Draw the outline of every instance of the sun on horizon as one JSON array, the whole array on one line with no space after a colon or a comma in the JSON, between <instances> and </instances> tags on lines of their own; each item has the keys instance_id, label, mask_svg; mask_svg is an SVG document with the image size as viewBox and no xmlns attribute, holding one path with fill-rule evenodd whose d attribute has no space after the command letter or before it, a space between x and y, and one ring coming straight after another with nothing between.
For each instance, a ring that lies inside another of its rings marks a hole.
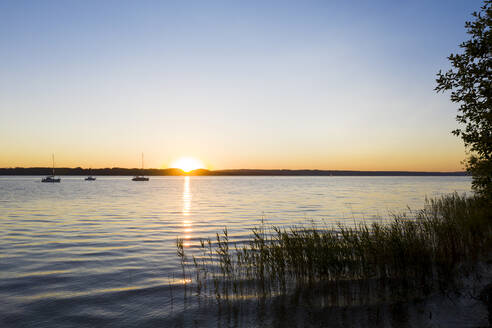
<instances>
[{"instance_id":1,"label":"sun on horizon","mask_svg":"<svg viewBox=\"0 0 492 328\"><path fill-rule=\"evenodd\" d=\"M173 162L171 165L172 168L178 168L182 170L187 173L194 170L204 168L204 166L203 162L195 158L191 157L183 157Z\"/></svg>"}]
</instances>

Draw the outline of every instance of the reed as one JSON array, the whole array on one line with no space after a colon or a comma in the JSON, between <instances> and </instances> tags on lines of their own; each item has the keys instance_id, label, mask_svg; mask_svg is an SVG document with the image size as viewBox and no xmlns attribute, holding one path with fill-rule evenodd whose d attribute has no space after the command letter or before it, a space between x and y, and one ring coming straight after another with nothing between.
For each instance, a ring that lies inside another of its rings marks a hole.
<instances>
[{"instance_id":1,"label":"reed","mask_svg":"<svg viewBox=\"0 0 492 328\"><path fill-rule=\"evenodd\" d=\"M201 242L202 256L189 264L195 272L194 286L199 294L207 290L207 281L213 281L215 297L218 301L232 297L258 296L262 297L283 294L288 291L318 288L329 291L332 304L345 304L355 299L359 301L387 293L403 295L413 290L425 293L437 288L445 288L453 282L463 264L476 262L489 254L492 247L492 228L490 216L490 204L482 203L479 199L452 194L440 198L427 200L424 209L414 212L412 216L395 215L390 222L369 224L361 223L351 227L340 224L334 229L315 227L282 229L278 227L265 228L264 224L252 229L251 241L239 246L230 242L227 228L218 236L215 244L208 240ZM181 243L178 239L178 253L182 261L184 275L186 257Z\"/></svg>"}]
</instances>

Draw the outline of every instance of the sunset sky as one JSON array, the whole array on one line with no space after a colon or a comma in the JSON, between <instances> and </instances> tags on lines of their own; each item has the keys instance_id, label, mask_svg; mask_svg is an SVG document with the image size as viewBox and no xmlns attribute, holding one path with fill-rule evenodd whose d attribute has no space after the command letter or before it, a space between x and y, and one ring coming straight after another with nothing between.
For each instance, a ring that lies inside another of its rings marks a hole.
<instances>
[{"instance_id":1,"label":"sunset sky","mask_svg":"<svg viewBox=\"0 0 492 328\"><path fill-rule=\"evenodd\" d=\"M58 166L107 167L140 167L140 153L145 153L145 167L164 168L184 156L198 158L210 169L255 168L454 171L463 169L460 162L465 156L462 142L449 132L456 128L456 105L449 102L449 94L435 94L435 73L450 66L445 58L452 52L459 51L458 44L467 38L463 24L481 4L482 0L356 1L36 1L1 0L0 8L0 167L25 166L50 166L53 152Z\"/></svg>"}]
</instances>

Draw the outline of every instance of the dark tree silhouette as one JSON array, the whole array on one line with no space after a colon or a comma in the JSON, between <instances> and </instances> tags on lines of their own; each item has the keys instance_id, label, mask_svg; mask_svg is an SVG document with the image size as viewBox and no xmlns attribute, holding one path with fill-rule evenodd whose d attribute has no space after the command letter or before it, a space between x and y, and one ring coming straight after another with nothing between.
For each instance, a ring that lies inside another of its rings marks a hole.
<instances>
[{"instance_id":1,"label":"dark tree silhouette","mask_svg":"<svg viewBox=\"0 0 492 328\"><path fill-rule=\"evenodd\" d=\"M473 12L474 21L465 23L465 27L471 38L460 45L464 52L460 54L451 54L448 58L452 66L450 70L444 73L440 70L437 76L437 87L434 89L438 92L451 90L451 101L459 104L457 122L464 124L464 128L454 129L453 134L461 137L470 155L465 161L467 169L473 176L473 188L480 195L492 199L492 115L491 111L492 101L492 0L485 0L480 12Z\"/></svg>"}]
</instances>

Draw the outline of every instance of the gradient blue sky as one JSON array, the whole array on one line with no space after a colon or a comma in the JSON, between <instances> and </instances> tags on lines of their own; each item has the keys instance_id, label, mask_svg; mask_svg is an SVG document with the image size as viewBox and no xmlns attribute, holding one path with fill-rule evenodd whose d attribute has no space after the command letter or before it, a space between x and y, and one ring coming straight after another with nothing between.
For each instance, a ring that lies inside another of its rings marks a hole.
<instances>
[{"instance_id":1,"label":"gradient blue sky","mask_svg":"<svg viewBox=\"0 0 492 328\"><path fill-rule=\"evenodd\" d=\"M465 156L462 142L449 133L455 127L456 105L450 103L448 96L433 92L436 71L449 67L446 56L459 50L458 44L466 39L464 23L481 4L479 0L431 1L139 1L0 1L0 167L19 166L48 166L53 152L59 166L108 167L114 166L133 167L140 165L140 153L145 152L147 167L167 167L182 155L200 158L210 168L299 168L382 170L460 170Z\"/></svg>"}]
</instances>

